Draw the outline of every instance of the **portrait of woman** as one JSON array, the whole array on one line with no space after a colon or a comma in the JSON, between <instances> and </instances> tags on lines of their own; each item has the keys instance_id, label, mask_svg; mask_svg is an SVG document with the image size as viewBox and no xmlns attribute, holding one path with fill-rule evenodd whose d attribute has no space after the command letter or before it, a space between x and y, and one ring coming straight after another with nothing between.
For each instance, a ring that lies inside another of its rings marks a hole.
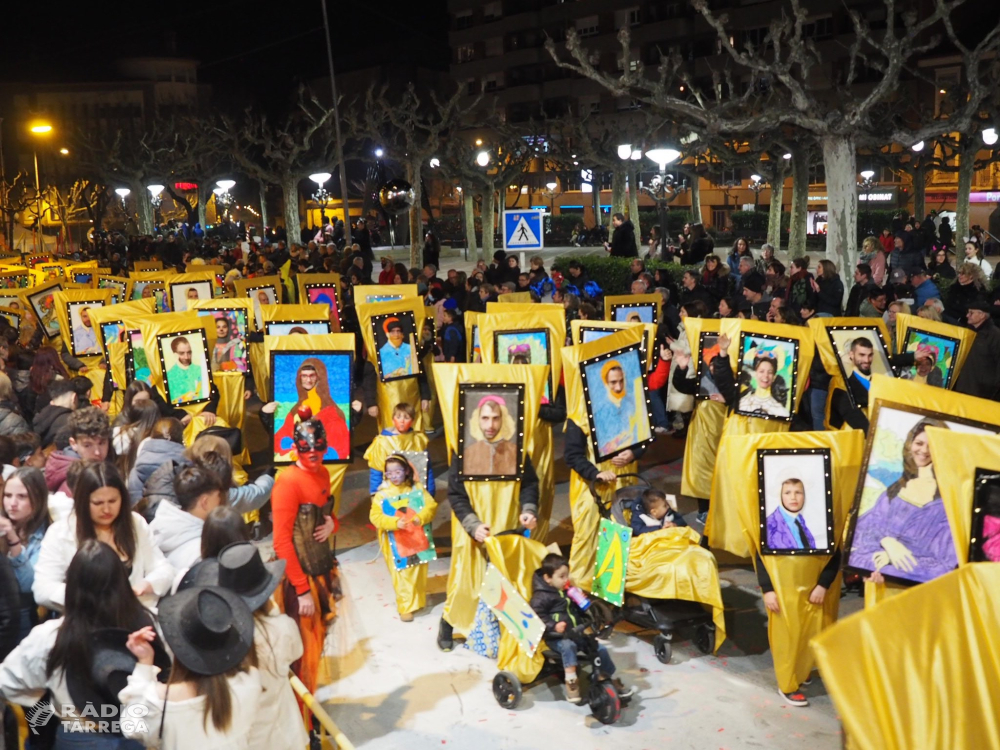
<instances>
[{"instance_id":1,"label":"portrait of woman","mask_svg":"<svg viewBox=\"0 0 1000 750\"><path fill-rule=\"evenodd\" d=\"M750 416L790 420L795 383L795 368L797 356L796 341L767 336L743 334L741 338L739 395L736 412Z\"/></svg>"},{"instance_id":2,"label":"portrait of woman","mask_svg":"<svg viewBox=\"0 0 1000 750\"><path fill-rule=\"evenodd\" d=\"M224 312L216 312L215 317L216 341L212 349L211 364L213 371L228 371L247 372L247 356L245 342L237 325L230 319L230 315L241 315L245 313L237 312L228 314Z\"/></svg>"},{"instance_id":3,"label":"portrait of woman","mask_svg":"<svg viewBox=\"0 0 1000 750\"><path fill-rule=\"evenodd\" d=\"M773 355L763 354L758 356L753 360L751 368L753 380L741 395L739 403L740 411L748 414L761 413L772 416L785 418L789 417L789 411L773 394L772 390L778 382L776 361Z\"/></svg>"},{"instance_id":4,"label":"portrait of woman","mask_svg":"<svg viewBox=\"0 0 1000 750\"><path fill-rule=\"evenodd\" d=\"M293 433L298 422L309 419L318 419L326 429L328 446L324 462L350 459L350 432L346 417L350 395L350 354L305 355L293 351L272 353L272 370L275 386L274 399L279 405L275 412L276 424L281 424L274 434L274 462L290 463L298 460ZM331 384L337 390L336 397L331 391ZM296 367L293 378L290 371L292 367Z\"/></svg>"}]
</instances>

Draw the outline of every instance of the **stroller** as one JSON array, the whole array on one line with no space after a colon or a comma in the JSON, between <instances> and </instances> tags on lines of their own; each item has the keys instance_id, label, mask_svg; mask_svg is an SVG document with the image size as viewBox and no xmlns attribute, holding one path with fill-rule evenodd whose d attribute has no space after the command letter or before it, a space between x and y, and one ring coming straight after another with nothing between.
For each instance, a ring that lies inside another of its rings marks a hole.
<instances>
[{"instance_id":1,"label":"stroller","mask_svg":"<svg viewBox=\"0 0 1000 750\"><path fill-rule=\"evenodd\" d=\"M563 680L564 674L560 655L543 644L539 645L534 657L529 657L518 649L512 636L503 632L498 663L501 669L495 676L492 683L493 695L500 707L511 710L519 706L524 690L556 676ZM593 716L604 724L613 724L620 718L622 705L627 705L629 698L621 699L611 681L599 675L600 658L597 654L597 624L588 618L570 631L578 646L578 667L581 678L589 671L590 685L584 696ZM531 577L548 551L541 543L526 538L521 531L500 532L487 540L486 548L492 564L496 566L504 577L515 585L525 599L531 599ZM507 559L518 562L516 566L506 564Z\"/></svg>"},{"instance_id":2,"label":"stroller","mask_svg":"<svg viewBox=\"0 0 1000 750\"><path fill-rule=\"evenodd\" d=\"M654 656L663 664L671 663L672 648L677 632L682 629L695 628L693 642L703 654L713 653L716 645L716 630L711 611L698 602L678 600L658 600L632 594L626 589L623 606L613 608L605 602L600 602L609 612L610 623L602 623L608 629L623 620L637 626L646 631L656 631L653 641ZM651 485L640 474L623 474L618 477L634 477L639 483L618 489L610 505L606 504L592 481L589 486L602 516L628 528L632 506Z\"/></svg>"}]
</instances>

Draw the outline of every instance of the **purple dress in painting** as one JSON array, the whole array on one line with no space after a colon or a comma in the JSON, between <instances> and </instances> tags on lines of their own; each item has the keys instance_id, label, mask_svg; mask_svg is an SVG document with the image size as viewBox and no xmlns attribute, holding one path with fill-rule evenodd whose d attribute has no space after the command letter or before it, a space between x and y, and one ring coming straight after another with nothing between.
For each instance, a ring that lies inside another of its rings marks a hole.
<instances>
[{"instance_id":1,"label":"purple dress in painting","mask_svg":"<svg viewBox=\"0 0 1000 750\"><path fill-rule=\"evenodd\" d=\"M856 526L848 565L862 570L875 571L873 555L883 550L881 539L888 537L896 539L908 549L917 561L912 572L905 572L890 564L880 569L883 575L920 583L928 581L951 571L957 567L957 558L949 524L940 494L936 492L932 501L920 508L898 497L890 499L884 491L869 511L859 517Z\"/></svg>"}]
</instances>

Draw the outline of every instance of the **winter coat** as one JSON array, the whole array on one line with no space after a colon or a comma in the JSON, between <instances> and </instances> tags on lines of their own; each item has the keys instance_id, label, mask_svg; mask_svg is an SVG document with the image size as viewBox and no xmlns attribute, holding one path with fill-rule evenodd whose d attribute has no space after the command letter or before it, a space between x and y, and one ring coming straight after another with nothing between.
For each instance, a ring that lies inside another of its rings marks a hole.
<instances>
[{"instance_id":1,"label":"winter coat","mask_svg":"<svg viewBox=\"0 0 1000 750\"><path fill-rule=\"evenodd\" d=\"M29 431L28 423L20 413L17 404L10 401L0 401L0 435L11 435Z\"/></svg>"},{"instance_id":2,"label":"winter coat","mask_svg":"<svg viewBox=\"0 0 1000 750\"><path fill-rule=\"evenodd\" d=\"M950 285L944 297L943 302L945 307L943 317L946 322L958 325L964 325L969 304L984 294L972 283L964 285L957 281Z\"/></svg>"},{"instance_id":3,"label":"winter coat","mask_svg":"<svg viewBox=\"0 0 1000 750\"><path fill-rule=\"evenodd\" d=\"M804 306L813 310L816 304L815 297L811 284L812 276L809 272L796 272L791 276L788 288L788 295L787 297L788 307L798 314Z\"/></svg>"},{"instance_id":4,"label":"winter coat","mask_svg":"<svg viewBox=\"0 0 1000 750\"><path fill-rule=\"evenodd\" d=\"M254 717L248 742L248 750L298 750L309 745L309 739L300 715L296 698L288 679L291 665L301 658L303 653L303 644L297 622L273 608L269 615L255 615L254 642L259 664L259 671L264 698L260 703Z\"/></svg>"},{"instance_id":5,"label":"winter coat","mask_svg":"<svg viewBox=\"0 0 1000 750\"><path fill-rule=\"evenodd\" d=\"M626 220L615 228L611 240L611 246L610 255L613 257L638 257L638 252L635 241L635 235L634 226L630 220Z\"/></svg>"},{"instance_id":6,"label":"winter coat","mask_svg":"<svg viewBox=\"0 0 1000 750\"><path fill-rule=\"evenodd\" d=\"M839 277L831 278L824 277L817 278L817 283L819 287L816 304L816 313L827 313L834 317L838 317L841 315L844 292L844 286Z\"/></svg>"},{"instance_id":7,"label":"winter coat","mask_svg":"<svg viewBox=\"0 0 1000 750\"><path fill-rule=\"evenodd\" d=\"M915 310L923 307L925 303L932 299L939 299L941 294L937 286L932 280L928 278L914 289L915 299Z\"/></svg>"},{"instance_id":8,"label":"winter coat","mask_svg":"<svg viewBox=\"0 0 1000 750\"><path fill-rule=\"evenodd\" d=\"M710 237L706 236L693 241L689 249L684 257L684 264L689 265L699 265L703 263L706 256L710 254L714 251L714 242Z\"/></svg>"},{"instance_id":9,"label":"winter coat","mask_svg":"<svg viewBox=\"0 0 1000 750\"><path fill-rule=\"evenodd\" d=\"M560 640L568 636L556 632L555 628L558 622L567 622L567 631L576 626L580 621L582 613L574 602L568 597L564 591L560 591L545 581L541 569L537 569L533 575L532 580L532 594L529 605L545 626L544 637L545 641Z\"/></svg>"},{"instance_id":10,"label":"winter coat","mask_svg":"<svg viewBox=\"0 0 1000 750\"><path fill-rule=\"evenodd\" d=\"M70 465L82 458L76 452L69 448L52 452L46 462L44 470L47 486L50 492L62 491L72 497L72 492L66 483L66 478Z\"/></svg>"},{"instance_id":11,"label":"winter coat","mask_svg":"<svg viewBox=\"0 0 1000 750\"><path fill-rule=\"evenodd\" d=\"M201 559L201 539L204 521L191 513L183 510L172 502L162 502L157 505L155 517L149 526L154 542L164 554L168 562L177 570L190 568Z\"/></svg>"},{"instance_id":12,"label":"winter coat","mask_svg":"<svg viewBox=\"0 0 1000 750\"><path fill-rule=\"evenodd\" d=\"M664 518L652 525L648 525L645 519L642 517L645 512L641 499L637 499L633 504L631 511L630 525L633 532L633 538L641 534L657 531L663 529L665 523L669 522L674 524L679 527L683 527L688 525L684 518L677 512L669 507Z\"/></svg>"},{"instance_id":13,"label":"winter coat","mask_svg":"<svg viewBox=\"0 0 1000 750\"><path fill-rule=\"evenodd\" d=\"M66 436L60 437L66 426L72 410L63 406L49 404L37 413L32 421L32 430L39 435L41 444L44 447L56 443L57 439L67 440ZM62 448L66 445L56 446Z\"/></svg>"},{"instance_id":14,"label":"winter coat","mask_svg":"<svg viewBox=\"0 0 1000 750\"><path fill-rule=\"evenodd\" d=\"M983 398L996 400L1000 395L1000 370L997 365L1000 360L1000 331L989 317L983 324L974 331L976 335L954 388L956 392Z\"/></svg>"},{"instance_id":15,"label":"winter coat","mask_svg":"<svg viewBox=\"0 0 1000 750\"><path fill-rule=\"evenodd\" d=\"M187 458L176 460L170 460L153 471L143 488L142 497L147 500L147 507L144 514L155 518L156 504L165 499L177 505L173 482L174 477L180 469L193 465ZM241 514L261 508L270 498L275 479L268 474L262 474L254 482L229 489L227 503L231 508Z\"/></svg>"},{"instance_id":16,"label":"winter coat","mask_svg":"<svg viewBox=\"0 0 1000 750\"><path fill-rule=\"evenodd\" d=\"M17 578L5 554L0 562L0 660L5 659L10 652L18 645L21 633L20 625L21 621L21 597Z\"/></svg>"},{"instance_id":17,"label":"winter coat","mask_svg":"<svg viewBox=\"0 0 1000 750\"><path fill-rule=\"evenodd\" d=\"M148 438L140 444L136 454L135 462L128 476L128 487L131 503L133 507L142 499L144 486L154 471L168 462L184 460L185 445L158 438Z\"/></svg>"}]
</instances>

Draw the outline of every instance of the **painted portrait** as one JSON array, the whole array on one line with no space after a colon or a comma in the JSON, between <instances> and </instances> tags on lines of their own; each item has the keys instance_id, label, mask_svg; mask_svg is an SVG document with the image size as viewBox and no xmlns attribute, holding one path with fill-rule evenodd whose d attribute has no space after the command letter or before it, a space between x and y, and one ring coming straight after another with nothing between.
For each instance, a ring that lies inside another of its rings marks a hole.
<instances>
[{"instance_id":1,"label":"painted portrait","mask_svg":"<svg viewBox=\"0 0 1000 750\"><path fill-rule=\"evenodd\" d=\"M211 300L213 296L213 282L209 279L199 281L177 284L171 284L169 288L171 309L175 312L186 312L191 304L200 300Z\"/></svg>"},{"instance_id":2,"label":"painted portrait","mask_svg":"<svg viewBox=\"0 0 1000 750\"><path fill-rule=\"evenodd\" d=\"M648 442L652 435L647 392L641 364L641 347L637 344L612 353L581 363L581 373L589 407L588 414L591 430L591 435L597 462L606 460L623 451Z\"/></svg>"},{"instance_id":3,"label":"painted portrait","mask_svg":"<svg viewBox=\"0 0 1000 750\"><path fill-rule=\"evenodd\" d=\"M494 334L494 346L495 354L494 361L501 364L540 365L550 365L550 332L548 328L519 331L499 331ZM547 380L542 403L550 403L552 399L552 386L551 377Z\"/></svg>"},{"instance_id":4,"label":"painted portrait","mask_svg":"<svg viewBox=\"0 0 1000 750\"><path fill-rule=\"evenodd\" d=\"M152 387L152 377L144 342L141 331L133 329L127 336L128 350L126 357L126 381L139 380Z\"/></svg>"},{"instance_id":5,"label":"painted portrait","mask_svg":"<svg viewBox=\"0 0 1000 750\"><path fill-rule=\"evenodd\" d=\"M215 338L211 354L211 372L248 372L247 341L247 332L248 322L246 309L238 309L215 309L198 311L201 317L212 318L211 326L214 328Z\"/></svg>"},{"instance_id":6,"label":"painted portrait","mask_svg":"<svg viewBox=\"0 0 1000 750\"><path fill-rule=\"evenodd\" d=\"M280 336L294 334L304 334L308 335L325 334L331 333L331 327L329 321L267 321L264 325L265 335Z\"/></svg>"},{"instance_id":7,"label":"painted portrait","mask_svg":"<svg viewBox=\"0 0 1000 750\"><path fill-rule=\"evenodd\" d=\"M831 326L826 329L832 347L836 355L839 369L844 380L849 386L852 379L862 381L866 386L873 374L877 374L895 377L889 358L887 346L878 327L839 327ZM853 403L853 390L848 386L847 392Z\"/></svg>"},{"instance_id":8,"label":"painted portrait","mask_svg":"<svg viewBox=\"0 0 1000 750\"><path fill-rule=\"evenodd\" d=\"M81 301L67 303L71 343L69 349L74 356L81 356L98 355L102 353L97 337L97 331L90 317L91 309L104 307L104 301Z\"/></svg>"},{"instance_id":9,"label":"painted portrait","mask_svg":"<svg viewBox=\"0 0 1000 750\"><path fill-rule=\"evenodd\" d=\"M277 291L271 284L259 287L251 287L247 289L246 294L253 302L256 325L258 330L263 330L263 320L262 316L261 305L273 305L278 303Z\"/></svg>"},{"instance_id":10,"label":"painted portrait","mask_svg":"<svg viewBox=\"0 0 1000 750\"><path fill-rule=\"evenodd\" d=\"M383 498L381 511L388 517L406 521L404 528L388 532L388 540L395 570L402 570L415 565L426 564L437 559L431 524L420 525L412 523L425 506L424 491L418 488L393 496Z\"/></svg>"},{"instance_id":11,"label":"painted portrait","mask_svg":"<svg viewBox=\"0 0 1000 750\"><path fill-rule=\"evenodd\" d=\"M125 333L125 329L124 324L120 321L103 322L99 326L103 343L103 353L107 361L110 361L108 350L108 344L113 343L124 342L123 334Z\"/></svg>"},{"instance_id":12,"label":"painted portrait","mask_svg":"<svg viewBox=\"0 0 1000 750\"><path fill-rule=\"evenodd\" d=\"M833 530L832 481L830 450L826 449L761 450L757 451L758 469L758 489L761 529L760 542L762 554L790 555L832 554L836 545Z\"/></svg>"},{"instance_id":13,"label":"painted portrait","mask_svg":"<svg viewBox=\"0 0 1000 750\"><path fill-rule=\"evenodd\" d=\"M797 372L798 342L794 339L742 332L740 342L739 375L739 397L736 413L761 418L791 421Z\"/></svg>"},{"instance_id":14,"label":"painted portrait","mask_svg":"<svg viewBox=\"0 0 1000 750\"><path fill-rule=\"evenodd\" d=\"M365 302L369 304L390 301L395 301L403 299L403 295L388 294L384 295L366 295Z\"/></svg>"},{"instance_id":15,"label":"painted portrait","mask_svg":"<svg viewBox=\"0 0 1000 750\"><path fill-rule=\"evenodd\" d=\"M709 399L714 395L721 395L712 375L711 364L720 353L720 348L718 342L719 334L712 332L700 332L699 347L696 368L696 378L698 382L698 389L696 397L700 399Z\"/></svg>"},{"instance_id":16,"label":"painted portrait","mask_svg":"<svg viewBox=\"0 0 1000 750\"><path fill-rule=\"evenodd\" d=\"M849 541L847 566L855 571L869 573L878 570L888 579L905 584L926 582L953 570L958 564L952 535L939 488L926 430L930 426L974 434L994 434L1000 430L995 427L939 413L880 400L874 404L859 485L854 504Z\"/></svg>"},{"instance_id":17,"label":"painted portrait","mask_svg":"<svg viewBox=\"0 0 1000 750\"><path fill-rule=\"evenodd\" d=\"M211 386L208 347L204 329L195 329L190 331L158 335L156 343L163 373L168 402L173 406L202 403L210 400Z\"/></svg>"},{"instance_id":18,"label":"painted portrait","mask_svg":"<svg viewBox=\"0 0 1000 750\"><path fill-rule=\"evenodd\" d=\"M305 288L308 304L320 304L327 305L330 309L330 317L332 323L334 319L340 321L340 313L338 301L338 291L335 286L328 284L312 284L306 283Z\"/></svg>"},{"instance_id":19,"label":"painted portrait","mask_svg":"<svg viewBox=\"0 0 1000 750\"><path fill-rule=\"evenodd\" d=\"M977 469L975 477L969 557L969 562L1000 562L1000 473Z\"/></svg>"},{"instance_id":20,"label":"painted portrait","mask_svg":"<svg viewBox=\"0 0 1000 750\"><path fill-rule=\"evenodd\" d=\"M910 327L903 341L902 351L917 354L918 362L914 365L903 369L900 375L901 378L924 384L946 388L950 387L954 373L959 343L959 339L925 332ZM928 356L920 357L921 353Z\"/></svg>"},{"instance_id":21,"label":"painted portrait","mask_svg":"<svg viewBox=\"0 0 1000 750\"><path fill-rule=\"evenodd\" d=\"M155 292L164 290L164 284L160 281L154 281L136 280L133 284L132 288L131 299L135 300L151 298L155 298Z\"/></svg>"},{"instance_id":22,"label":"painted portrait","mask_svg":"<svg viewBox=\"0 0 1000 750\"><path fill-rule=\"evenodd\" d=\"M620 330L621 329L608 328L586 327L580 327L581 344L585 344L599 340Z\"/></svg>"},{"instance_id":23,"label":"painted portrait","mask_svg":"<svg viewBox=\"0 0 1000 750\"><path fill-rule=\"evenodd\" d=\"M459 443L458 450L459 474L463 479L494 480L520 478L523 455L524 384L460 384L459 389Z\"/></svg>"},{"instance_id":24,"label":"painted portrait","mask_svg":"<svg viewBox=\"0 0 1000 750\"><path fill-rule=\"evenodd\" d=\"M60 329L54 301L54 293L61 290L61 286L56 285L27 296L28 302L40 323L47 338L52 339L59 335Z\"/></svg>"},{"instance_id":25,"label":"painted portrait","mask_svg":"<svg viewBox=\"0 0 1000 750\"><path fill-rule=\"evenodd\" d=\"M74 283L83 284L91 284L93 280L93 273L89 273L73 272L73 279Z\"/></svg>"},{"instance_id":26,"label":"painted portrait","mask_svg":"<svg viewBox=\"0 0 1000 750\"><path fill-rule=\"evenodd\" d=\"M0 306L7 307L13 309L21 309L22 305L20 296L4 295L0 295Z\"/></svg>"},{"instance_id":27,"label":"painted portrait","mask_svg":"<svg viewBox=\"0 0 1000 750\"><path fill-rule=\"evenodd\" d=\"M44 275L45 282L65 278L65 269L63 265L56 263L50 264L40 264L35 267Z\"/></svg>"},{"instance_id":28,"label":"painted portrait","mask_svg":"<svg viewBox=\"0 0 1000 750\"><path fill-rule=\"evenodd\" d=\"M382 382L387 382L417 376L420 371L416 333L415 317L412 312L404 311L399 313L376 315L371 317L378 367Z\"/></svg>"},{"instance_id":29,"label":"painted portrait","mask_svg":"<svg viewBox=\"0 0 1000 750\"><path fill-rule=\"evenodd\" d=\"M274 416L273 460L276 465L288 465L298 460L294 437L295 426L302 420L317 419L323 423L327 435L328 447L323 459L324 463L348 463L351 459L350 449L351 437L349 418L353 353L349 352L272 351L270 364L274 389L273 400L278 403Z\"/></svg>"},{"instance_id":30,"label":"painted portrait","mask_svg":"<svg viewBox=\"0 0 1000 750\"><path fill-rule=\"evenodd\" d=\"M653 324L657 323L656 316L656 303L636 303L616 304L612 306L612 320L620 322L645 323L649 323Z\"/></svg>"},{"instance_id":31,"label":"painted portrait","mask_svg":"<svg viewBox=\"0 0 1000 750\"><path fill-rule=\"evenodd\" d=\"M115 302L125 301L127 282L103 277L98 277L97 288L102 289L109 289L113 291L114 298Z\"/></svg>"}]
</instances>

